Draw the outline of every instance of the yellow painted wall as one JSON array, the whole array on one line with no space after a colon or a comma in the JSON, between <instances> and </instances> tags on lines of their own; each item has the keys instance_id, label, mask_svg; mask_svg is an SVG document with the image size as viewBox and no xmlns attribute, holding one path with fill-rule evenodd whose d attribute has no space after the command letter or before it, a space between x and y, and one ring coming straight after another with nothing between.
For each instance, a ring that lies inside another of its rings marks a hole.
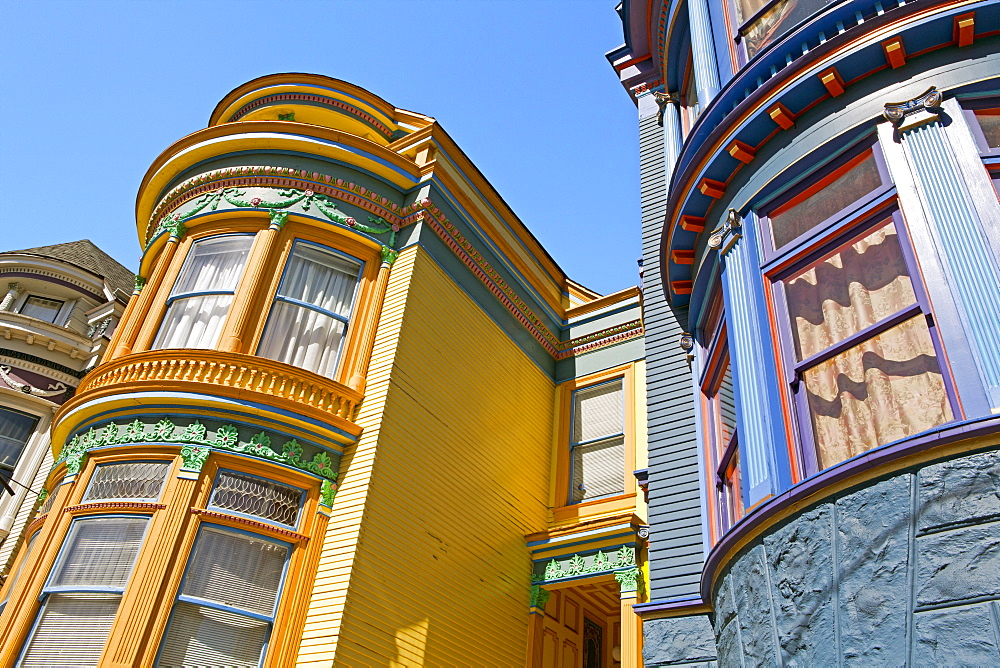
<instances>
[{"instance_id":1,"label":"yellow painted wall","mask_svg":"<svg viewBox=\"0 0 1000 668\"><path fill-rule=\"evenodd\" d=\"M413 248L403 252L393 268L360 419L366 430L345 461L299 659L300 665L337 666L442 665L525 665L527 646L530 560L523 536L545 527L553 418L553 384L421 249Z\"/></svg>"}]
</instances>

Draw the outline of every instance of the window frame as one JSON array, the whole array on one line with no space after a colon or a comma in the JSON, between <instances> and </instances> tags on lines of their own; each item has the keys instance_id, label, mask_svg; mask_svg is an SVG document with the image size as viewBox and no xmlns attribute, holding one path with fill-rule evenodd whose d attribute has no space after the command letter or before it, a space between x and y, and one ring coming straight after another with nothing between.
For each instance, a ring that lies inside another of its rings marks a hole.
<instances>
[{"instance_id":1,"label":"window frame","mask_svg":"<svg viewBox=\"0 0 1000 668\"><path fill-rule=\"evenodd\" d=\"M297 530L302 521L308 495L308 489L272 478L269 478L242 470L219 465L212 473L211 483L205 502L205 508L217 512L233 516L249 519L276 527L282 530ZM218 479L223 472L227 472L271 482L298 490L300 493L297 512L294 524L290 525L271 520L262 516L239 512L213 504L212 500Z\"/></svg>"},{"instance_id":2,"label":"window frame","mask_svg":"<svg viewBox=\"0 0 1000 668\"><path fill-rule=\"evenodd\" d=\"M1000 157L1000 147L990 147L988 143L984 132L979 121L977 112L987 112L991 115L1000 116L1000 102L995 98L989 98L978 100L963 100L961 106L966 122L969 127L980 155L984 159L996 157Z\"/></svg>"},{"instance_id":3,"label":"window frame","mask_svg":"<svg viewBox=\"0 0 1000 668\"><path fill-rule=\"evenodd\" d=\"M778 334L778 348L785 399L790 410L793 443L797 443L800 470L804 477L810 477L825 469L820 467L808 399L802 376L808 370L919 315L924 315L954 421L961 419L962 411L938 324L925 287L925 283L911 237L897 203L893 200L888 206L875 206L861 212L853 205L841 211L840 218L829 225L825 236L814 238L805 248L793 248L794 242L788 243L790 259L764 273L765 286L772 309L771 318ZM790 315L783 281L808 267L830 253L836 252L891 221L896 233L915 298L912 304L801 360L797 360L793 332L794 324Z\"/></svg>"},{"instance_id":4,"label":"window frame","mask_svg":"<svg viewBox=\"0 0 1000 668\"><path fill-rule=\"evenodd\" d=\"M143 458L145 459L111 459L96 463L89 476L79 504L101 503L122 501L127 502L154 503L162 499L173 468L173 461L169 459ZM155 498L145 497L106 497L89 499L88 495L94 483L98 472L102 467L109 466L135 464L164 464L167 468L161 483L159 491Z\"/></svg>"},{"instance_id":5,"label":"window frame","mask_svg":"<svg viewBox=\"0 0 1000 668\"><path fill-rule=\"evenodd\" d=\"M164 286L165 290L158 324L150 339L149 350L182 350L186 349L207 350L217 350L236 303L236 297L247 275L247 270L250 264L256 239L255 232L235 230L213 233L194 237L185 245L183 253L179 253L179 262L168 288ZM251 241L243 267L232 290L210 290L187 292L174 295L173 291L181 277L188 262L196 248L197 244L219 238L237 236L249 237ZM189 346L181 347L162 347L157 345L173 304L182 300L215 295L231 295L233 299L222 319L216 339L211 346L193 348Z\"/></svg>"},{"instance_id":6,"label":"window frame","mask_svg":"<svg viewBox=\"0 0 1000 668\"><path fill-rule=\"evenodd\" d=\"M159 645L155 655L154 666L159 666L166 639L174 622L174 609L179 601L201 607L205 607L231 614L247 617L254 620L268 623L268 630L258 660L258 666L262 665L269 650L277 618L280 612L291 563L297 548L296 543L237 527L215 522L201 521L196 528L182 576L172 599L167 621L159 638ZM257 613L236 608L207 599L187 595L182 593L190 572L190 568L201 533L206 526L216 530L248 536L288 547L285 557L270 618Z\"/></svg>"},{"instance_id":7,"label":"window frame","mask_svg":"<svg viewBox=\"0 0 1000 668\"><path fill-rule=\"evenodd\" d=\"M861 214L876 203L895 191L884 157L878 145L865 142L861 145L849 148L827 162L815 166L803 177L785 186L779 193L773 195L757 207L761 233L762 264L766 266L776 259L794 255L797 250L831 234L840 234L838 227L843 226L846 220L856 214ZM868 151L872 153L878 172L881 184L858 199L780 246L776 245L771 217L801 203L863 162ZM787 169L795 169L794 164Z\"/></svg>"},{"instance_id":8,"label":"window frame","mask_svg":"<svg viewBox=\"0 0 1000 668\"><path fill-rule=\"evenodd\" d=\"M570 418L569 442L569 482L566 505L578 505L584 503L618 497L627 493L627 484L623 484L623 491L619 493L611 493L573 501L573 484L575 469L573 450L578 447L592 445L621 437L623 448L623 469L627 468L627 449L625 431L627 419L624 376L604 380L591 384L575 388L570 393ZM622 431L604 435L599 437L582 441L573 441L573 427L576 415L576 406L575 397L578 392L589 390L613 383L621 383L622 403Z\"/></svg>"},{"instance_id":9,"label":"window frame","mask_svg":"<svg viewBox=\"0 0 1000 668\"><path fill-rule=\"evenodd\" d=\"M17 665L21 665L34 639L47 607L47 603L52 595L79 594L115 595L119 597L118 611L135 572L136 565L149 538L150 527L153 523L153 515L146 513L102 513L97 514L73 516L62 536L60 546L47 574L38 597L38 605L34 612L34 617L29 632L22 643L18 656ZM69 546L69 539L77 523L97 519L112 519L110 518L130 519L141 518L145 519L145 527L127 576L122 587L94 586L55 586L51 584L60 567L63 563ZM105 645L111 636L105 639Z\"/></svg>"},{"instance_id":10,"label":"window frame","mask_svg":"<svg viewBox=\"0 0 1000 668\"><path fill-rule=\"evenodd\" d=\"M12 407L8 405L2 405L0 409L19 414L33 419L34 422L28 435L22 444L13 463L9 465L0 462L0 476L2 476L7 480L12 479L28 448L34 437L39 433L39 429L43 422L43 416L31 413L27 411ZM0 493L2 493L2 488L0 488Z\"/></svg>"},{"instance_id":11,"label":"window frame","mask_svg":"<svg viewBox=\"0 0 1000 668\"><path fill-rule=\"evenodd\" d=\"M42 294L32 293L28 292L21 300L17 310L18 314L57 326L60 326L60 320L65 320L62 317L68 303L73 300L62 299L46 296ZM24 313L24 309L32 298L59 303L59 307L55 311L51 320L41 318Z\"/></svg>"}]
</instances>

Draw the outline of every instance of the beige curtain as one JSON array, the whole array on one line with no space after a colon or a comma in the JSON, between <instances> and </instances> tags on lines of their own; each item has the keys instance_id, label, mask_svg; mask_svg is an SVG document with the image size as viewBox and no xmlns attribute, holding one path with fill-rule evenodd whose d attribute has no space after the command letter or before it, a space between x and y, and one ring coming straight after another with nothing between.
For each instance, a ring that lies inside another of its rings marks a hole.
<instances>
[{"instance_id":1,"label":"beige curtain","mask_svg":"<svg viewBox=\"0 0 1000 668\"><path fill-rule=\"evenodd\" d=\"M894 224L890 221L784 282L789 313L793 322L797 359L802 360L824 350L914 303L915 296L901 251Z\"/></svg>"},{"instance_id":2,"label":"beige curtain","mask_svg":"<svg viewBox=\"0 0 1000 668\"><path fill-rule=\"evenodd\" d=\"M953 419L952 413L926 321L923 315L918 315L806 371L803 375L812 421L820 469L826 468L870 449L920 432Z\"/></svg>"}]
</instances>

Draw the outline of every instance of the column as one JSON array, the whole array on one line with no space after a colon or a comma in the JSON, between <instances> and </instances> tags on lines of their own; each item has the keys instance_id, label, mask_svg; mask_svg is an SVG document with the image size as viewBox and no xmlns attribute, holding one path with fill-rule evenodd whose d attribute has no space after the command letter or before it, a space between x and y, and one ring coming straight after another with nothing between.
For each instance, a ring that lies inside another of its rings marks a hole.
<instances>
[{"instance_id":1,"label":"column","mask_svg":"<svg viewBox=\"0 0 1000 668\"><path fill-rule=\"evenodd\" d=\"M149 314L153 299L171 263L186 228L177 220L170 230L170 235L156 262L153 271L146 281L137 278L137 288L141 282L150 286L133 296L127 319L123 317L116 332L116 342L112 353L105 361L131 353ZM154 322L149 326L155 326Z\"/></svg>"},{"instance_id":2,"label":"column","mask_svg":"<svg viewBox=\"0 0 1000 668\"><path fill-rule=\"evenodd\" d=\"M942 94L933 87L916 98L898 103L886 103L884 115L895 127L895 140L901 144L906 162L913 177L919 202L939 257L945 269L946 279L975 362L975 366L991 407L1000 407L1000 279L994 242L983 224L959 165L961 161L941 119ZM961 120L959 107L953 103L952 124ZM976 151L971 143L963 149Z\"/></svg>"},{"instance_id":3,"label":"column","mask_svg":"<svg viewBox=\"0 0 1000 668\"><path fill-rule=\"evenodd\" d=\"M528 662L528 668L541 668L543 657L543 640L545 607L550 596L550 592L538 585L532 585L530 592L529 613L529 638L528 647L529 651Z\"/></svg>"},{"instance_id":4,"label":"column","mask_svg":"<svg viewBox=\"0 0 1000 668\"><path fill-rule=\"evenodd\" d=\"M692 47L692 54L699 105L702 112L706 109L719 90L719 80L709 10L706 0L688 0L688 8Z\"/></svg>"},{"instance_id":5,"label":"column","mask_svg":"<svg viewBox=\"0 0 1000 668\"><path fill-rule=\"evenodd\" d=\"M620 586L620 614L621 620L620 659L622 668L639 668L643 665L641 653L642 649L642 637L641 620L631 607L638 602L639 579L642 575L637 567L623 571L617 571L614 575Z\"/></svg>"},{"instance_id":6,"label":"column","mask_svg":"<svg viewBox=\"0 0 1000 668\"><path fill-rule=\"evenodd\" d=\"M668 184L679 157L683 142L681 131L679 111L679 100L675 93L654 93L660 108L660 123L663 128L664 174Z\"/></svg>"},{"instance_id":7,"label":"column","mask_svg":"<svg viewBox=\"0 0 1000 668\"><path fill-rule=\"evenodd\" d=\"M742 468L745 503L747 508L791 485L788 463L778 471L776 452L786 452L786 436L782 426L778 401L780 393L776 372L778 363L774 356L763 297L765 288L760 270L757 230L749 226L755 219L743 220L731 209L726 224L709 239L709 246L719 248L729 348L735 389L740 459Z\"/></svg>"},{"instance_id":8,"label":"column","mask_svg":"<svg viewBox=\"0 0 1000 668\"><path fill-rule=\"evenodd\" d=\"M19 283L15 282L10 282L8 285L8 290L0 304L0 311L8 312L12 310L13 304L21 292Z\"/></svg>"},{"instance_id":9,"label":"column","mask_svg":"<svg viewBox=\"0 0 1000 668\"><path fill-rule=\"evenodd\" d=\"M254 309L255 297L259 296L265 269L275 249L280 232L288 217L288 211L270 210L271 222L268 227L256 234L244 274L235 294L229 316L222 329L220 350L224 352L243 352L244 342L248 325L258 313Z\"/></svg>"},{"instance_id":10,"label":"column","mask_svg":"<svg viewBox=\"0 0 1000 668\"><path fill-rule=\"evenodd\" d=\"M348 361L351 374L348 379L348 385L359 392L364 392L368 367L387 287L389 277L392 265L398 256L398 252L387 246L383 246L381 252L382 260L368 306L362 313L369 314L361 324L363 329L359 337L355 355Z\"/></svg>"}]
</instances>

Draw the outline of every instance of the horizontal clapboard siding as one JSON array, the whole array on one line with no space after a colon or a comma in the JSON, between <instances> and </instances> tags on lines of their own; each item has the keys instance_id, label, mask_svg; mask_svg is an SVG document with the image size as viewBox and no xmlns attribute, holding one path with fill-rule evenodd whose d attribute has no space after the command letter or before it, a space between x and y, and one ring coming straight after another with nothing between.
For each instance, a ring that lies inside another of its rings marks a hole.
<instances>
[{"instance_id":1,"label":"horizontal clapboard siding","mask_svg":"<svg viewBox=\"0 0 1000 668\"><path fill-rule=\"evenodd\" d=\"M693 390L690 371L678 341L687 324L687 309L675 309L668 304L660 280L659 252L668 183L663 164L662 130L654 117L640 119L640 159L643 271L643 291L647 380L647 397L649 456L649 519L653 532L649 552L652 600L680 598L696 595L704 556Z\"/></svg>"},{"instance_id":2,"label":"horizontal clapboard siding","mask_svg":"<svg viewBox=\"0 0 1000 668\"><path fill-rule=\"evenodd\" d=\"M427 253L417 249L387 389L364 510L364 518L348 588L334 665L453 665L458 657L467 657L468 664L524 665L526 660L531 561L523 536L546 526L553 419L554 384L465 293L461 291ZM335 511L331 527L341 520Z\"/></svg>"}]
</instances>

